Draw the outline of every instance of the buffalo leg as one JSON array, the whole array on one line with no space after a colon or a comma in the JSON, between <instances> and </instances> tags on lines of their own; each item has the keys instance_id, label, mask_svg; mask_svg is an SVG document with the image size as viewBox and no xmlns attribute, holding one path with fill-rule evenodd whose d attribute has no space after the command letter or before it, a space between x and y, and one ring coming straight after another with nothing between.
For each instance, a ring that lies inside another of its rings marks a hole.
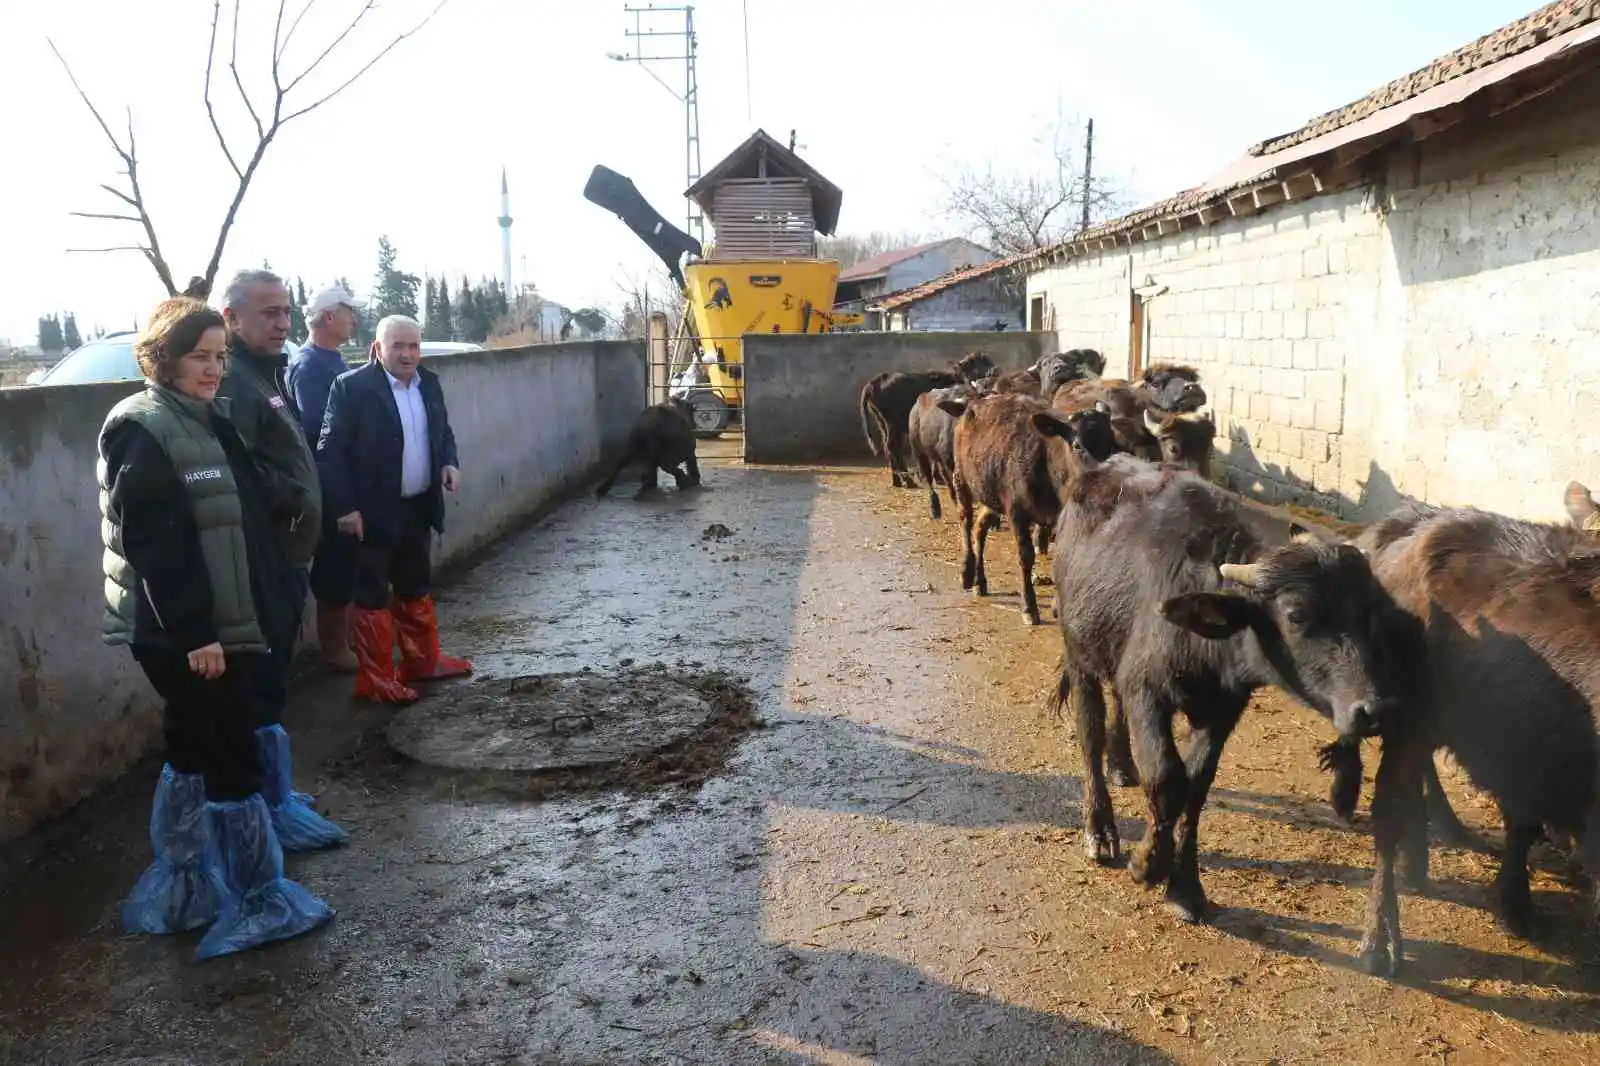
<instances>
[{"instance_id":1,"label":"buffalo leg","mask_svg":"<svg viewBox=\"0 0 1600 1066\"><path fill-rule=\"evenodd\" d=\"M1505 847L1496 881L1500 908L1499 920L1503 929L1512 936L1526 939L1532 926L1533 912L1528 870L1529 851L1542 830L1541 824L1514 824L1501 807L1501 811L1506 830Z\"/></svg>"},{"instance_id":2,"label":"buffalo leg","mask_svg":"<svg viewBox=\"0 0 1600 1066\"><path fill-rule=\"evenodd\" d=\"M1057 701L1071 701L1084 770L1084 787L1082 800L1083 844L1086 856L1092 861L1104 865L1114 863L1119 858L1120 844L1112 802L1104 775L1105 709L1100 682L1070 669L1064 660L1058 683Z\"/></svg>"},{"instance_id":3,"label":"buffalo leg","mask_svg":"<svg viewBox=\"0 0 1600 1066\"><path fill-rule=\"evenodd\" d=\"M701 483L701 476L696 456L692 453L684 460L684 465L687 471L690 486L698 487Z\"/></svg>"},{"instance_id":4,"label":"buffalo leg","mask_svg":"<svg viewBox=\"0 0 1600 1066\"><path fill-rule=\"evenodd\" d=\"M1110 714L1108 720L1107 766L1111 782L1121 787L1135 787L1141 782L1133 758L1126 713L1120 693L1114 683L1111 688Z\"/></svg>"},{"instance_id":5,"label":"buffalo leg","mask_svg":"<svg viewBox=\"0 0 1600 1066\"><path fill-rule=\"evenodd\" d=\"M887 450L891 465L893 487L916 487L910 472L905 463L905 454L908 444L906 431L898 426L890 424Z\"/></svg>"},{"instance_id":6,"label":"buffalo leg","mask_svg":"<svg viewBox=\"0 0 1600 1066\"><path fill-rule=\"evenodd\" d=\"M1129 715L1135 760L1145 784L1149 823L1146 836L1132 855L1130 869L1134 879L1148 886L1165 883L1170 878L1174 854L1174 831L1179 817L1186 806L1189 786L1187 771L1172 735L1172 709L1160 706L1150 694L1140 692L1130 700Z\"/></svg>"},{"instance_id":7,"label":"buffalo leg","mask_svg":"<svg viewBox=\"0 0 1600 1066\"><path fill-rule=\"evenodd\" d=\"M930 510L932 519L937 520L941 518L941 508L938 496L938 486L930 460L920 447L913 447L919 469L928 489Z\"/></svg>"},{"instance_id":8,"label":"buffalo leg","mask_svg":"<svg viewBox=\"0 0 1600 1066\"><path fill-rule=\"evenodd\" d=\"M635 457L635 452L631 446L626 454L622 457L604 480L595 490L597 498L606 496L609 492L617 479Z\"/></svg>"},{"instance_id":9,"label":"buffalo leg","mask_svg":"<svg viewBox=\"0 0 1600 1066\"><path fill-rule=\"evenodd\" d=\"M958 516L962 541L963 554L962 569L962 590L971 590L976 582L977 566L974 548L974 502L964 485L958 483L956 489Z\"/></svg>"},{"instance_id":10,"label":"buffalo leg","mask_svg":"<svg viewBox=\"0 0 1600 1066\"><path fill-rule=\"evenodd\" d=\"M641 481L641 487L636 495L642 496L659 491L659 468L655 461L649 461L645 467Z\"/></svg>"},{"instance_id":11,"label":"buffalo leg","mask_svg":"<svg viewBox=\"0 0 1600 1066\"><path fill-rule=\"evenodd\" d=\"M1040 523L1037 528L1036 543L1037 551L1041 554L1049 554L1054 530L1054 522Z\"/></svg>"},{"instance_id":12,"label":"buffalo leg","mask_svg":"<svg viewBox=\"0 0 1600 1066\"><path fill-rule=\"evenodd\" d=\"M1024 617L1029 625L1040 625L1040 619L1036 593L1033 582L1033 570L1036 559L1033 541L1033 530L1027 514L1013 512L1009 516L1017 543L1021 573Z\"/></svg>"},{"instance_id":13,"label":"buffalo leg","mask_svg":"<svg viewBox=\"0 0 1600 1066\"><path fill-rule=\"evenodd\" d=\"M1424 782L1428 825L1436 832L1439 840L1443 843L1480 850L1487 850L1482 840L1462 823L1454 811L1442 786L1436 764L1430 758Z\"/></svg>"},{"instance_id":14,"label":"buffalo leg","mask_svg":"<svg viewBox=\"0 0 1600 1066\"><path fill-rule=\"evenodd\" d=\"M1396 879L1397 854L1407 832L1407 821L1424 816L1422 789L1425 763L1431 759L1431 749L1403 738L1387 738L1376 776L1372 812L1376 859L1368 903L1367 928L1358 949L1358 959L1363 968L1372 974L1394 976L1404 957Z\"/></svg>"},{"instance_id":15,"label":"buffalo leg","mask_svg":"<svg viewBox=\"0 0 1600 1066\"><path fill-rule=\"evenodd\" d=\"M1198 827L1223 749L1243 710L1243 705L1220 714L1212 713L1206 717L1214 724L1194 730L1185 762L1188 786L1183 820L1179 829L1174 866L1167 888L1166 903L1183 922L1202 922L1209 916L1209 905L1200 879L1198 867Z\"/></svg>"},{"instance_id":16,"label":"buffalo leg","mask_svg":"<svg viewBox=\"0 0 1600 1066\"><path fill-rule=\"evenodd\" d=\"M999 518L986 508L979 506L975 542L975 584L977 595L987 597L988 591L985 562L986 545L989 532L999 524Z\"/></svg>"}]
</instances>

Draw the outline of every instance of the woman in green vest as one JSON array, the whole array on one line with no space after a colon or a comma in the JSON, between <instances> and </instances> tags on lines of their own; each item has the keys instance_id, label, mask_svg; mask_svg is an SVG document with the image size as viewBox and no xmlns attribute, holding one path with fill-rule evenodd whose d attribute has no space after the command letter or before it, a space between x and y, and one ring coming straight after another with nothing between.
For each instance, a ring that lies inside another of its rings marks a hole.
<instances>
[{"instance_id":1,"label":"woman in green vest","mask_svg":"<svg viewBox=\"0 0 1600 1066\"><path fill-rule=\"evenodd\" d=\"M278 591L286 561L270 533L268 481L252 462L216 393L224 368L225 333L223 316L200 301L181 296L159 304L134 348L149 386L111 408L99 437L106 643L125 645L163 700L167 760L157 786L150 826L155 858L123 905L124 924L131 932L172 933L208 927L195 954L205 959L301 934L332 919L334 910L303 886L284 877L282 850L261 791L263 769L255 736L260 671L276 669L263 633L282 632L283 611L293 610Z\"/></svg>"}]
</instances>

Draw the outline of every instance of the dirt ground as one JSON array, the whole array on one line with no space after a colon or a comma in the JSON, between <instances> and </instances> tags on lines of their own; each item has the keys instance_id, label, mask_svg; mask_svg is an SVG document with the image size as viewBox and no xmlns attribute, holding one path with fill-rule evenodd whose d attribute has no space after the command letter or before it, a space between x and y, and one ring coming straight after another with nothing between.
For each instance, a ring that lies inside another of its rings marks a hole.
<instances>
[{"instance_id":1,"label":"dirt ground","mask_svg":"<svg viewBox=\"0 0 1600 1066\"><path fill-rule=\"evenodd\" d=\"M1398 982L1370 978L1352 967L1372 859L1368 820L1347 828L1332 817L1314 750L1331 735L1320 719L1273 693L1259 698L1227 749L1201 833L1202 875L1218 916L1212 926L1182 927L1123 870L1092 868L1079 848L1078 759L1068 728L1042 710L1058 646L1054 627L1024 628L1009 534L994 537L988 602L961 594L954 521L931 522L923 493L889 489L886 470L765 470L708 462L704 489L636 503L625 480L608 500L579 499L492 551L440 594L446 646L494 677L665 663L727 671L748 680L757 722L704 782L686 787L602 790L523 800L478 794L447 773L420 773L382 743L389 712L350 704L347 679L314 678L299 689L291 717L298 778L353 835L342 850L288 858L289 870L340 909L336 921L307 938L201 965L189 960L194 940L123 936L115 906L149 856L145 826L154 768L144 769L10 856L0 917L0 1063L881 1063L896 1064L1584 1062L1600 1056L1600 968L1580 897L1541 848L1534 895L1546 919L1538 947L1502 935L1490 911L1492 866L1472 852L1435 847L1431 890L1402 898L1410 964ZM1115 789L1125 843L1143 834L1143 798ZM1492 812L1447 780L1461 816L1499 838ZM717 522L732 535L701 538Z\"/></svg>"}]
</instances>

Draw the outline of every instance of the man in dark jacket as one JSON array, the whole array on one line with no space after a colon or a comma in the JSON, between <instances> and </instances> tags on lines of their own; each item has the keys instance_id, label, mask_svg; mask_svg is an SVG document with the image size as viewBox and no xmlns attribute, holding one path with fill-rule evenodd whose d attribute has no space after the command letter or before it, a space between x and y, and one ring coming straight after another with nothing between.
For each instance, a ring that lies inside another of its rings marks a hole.
<instances>
[{"instance_id":1,"label":"man in dark jacket","mask_svg":"<svg viewBox=\"0 0 1600 1066\"><path fill-rule=\"evenodd\" d=\"M237 273L225 289L223 312L228 328L228 367L217 396L227 400L239 435L268 484L273 506L271 522L289 563L279 592L288 606L282 631L266 633L275 669L263 671L261 703L265 718L258 731L265 779L263 788L282 846L287 850L304 850L341 842L347 838L345 831L309 808L312 797L293 791L288 737L280 722L288 699L289 666L303 613L308 583L307 571L321 533L322 494L314 457L301 428L297 407L287 387L285 343L289 332L291 301L287 286L271 271L255 270Z\"/></svg>"},{"instance_id":2,"label":"man in dark jacket","mask_svg":"<svg viewBox=\"0 0 1600 1066\"><path fill-rule=\"evenodd\" d=\"M332 285L315 293L304 310L311 337L288 361L286 376L291 395L299 410L300 422L309 446L314 452L321 431L328 395L335 378L349 369L338 349L351 340L357 326L357 299L341 285ZM334 515L324 496L321 535L309 576L310 590L317 603L316 626L323 664L339 672L354 672L358 665L349 646L349 612L355 568L356 538L337 529Z\"/></svg>"},{"instance_id":3,"label":"man in dark jacket","mask_svg":"<svg viewBox=\"0 0 1600 1066\"><path fill-rule=\"evenodd\" d=\"M460 478L455 440L438 377L421 366L421 327L411 318L395 315L378 323L375 359L362 368L340 375L330 391L316 458L338 527L358 538L352 629L359 666L355 691L358 697L389 703L411 703L419 697L409 682L470 674L472 663L441 655L431 588L431 533L443 531L444 492L457 492ZM392 660L396 638L402 654L398 674Z\"/></svg>"}]
</instances>

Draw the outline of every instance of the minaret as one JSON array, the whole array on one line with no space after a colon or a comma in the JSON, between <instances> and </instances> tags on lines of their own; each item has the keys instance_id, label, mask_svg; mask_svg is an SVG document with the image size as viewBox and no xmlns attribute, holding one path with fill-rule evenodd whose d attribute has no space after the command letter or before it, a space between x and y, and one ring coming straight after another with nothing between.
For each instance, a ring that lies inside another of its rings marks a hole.
<instances>
[{"instance_id":1,"label":"minaret","mask_svg":"<svg viewBox=\"0 0 1600 1066\"><path fill-rule=\"evenodd\" d=\"M503 281L508 300L515 300L515 294L512 288L511 271L511 253L510 230L512 220L509 210L509 193L505 169L502 166L501 213L498 222L502 232Z\"/></svg>"}]
</instances>

